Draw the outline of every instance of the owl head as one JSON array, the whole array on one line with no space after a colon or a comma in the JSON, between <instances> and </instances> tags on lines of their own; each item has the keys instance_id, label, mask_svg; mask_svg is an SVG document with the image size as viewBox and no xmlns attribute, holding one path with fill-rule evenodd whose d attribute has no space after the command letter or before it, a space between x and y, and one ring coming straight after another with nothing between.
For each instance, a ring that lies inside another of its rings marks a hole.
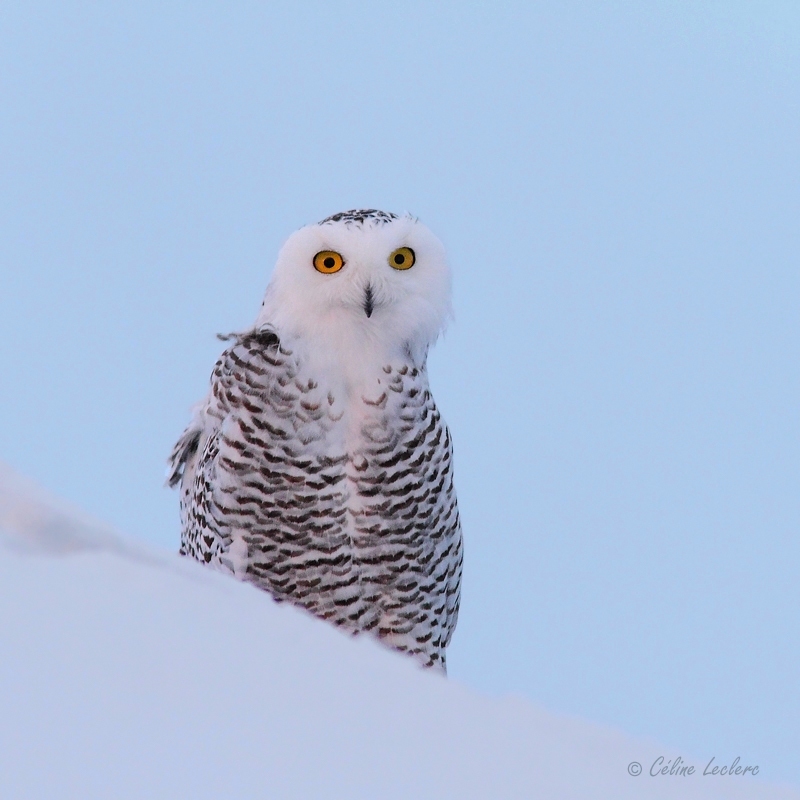
<instances>
[{"instance_id":1,"label":"owl head","mask_svg":"<svg viewBox=\"0 0 800 800\"><path fill-rule=\"evenodd\" d=\"M350 347L371 344L381 346L381 350L402 349L421 360L444 328L451 315L451 276L443 245L417 218L368 209L342 212L296 231L286 242L281 250L256 325L272 325L281 333L318 343L328 342L335 346Z\"/></svg>"}]
</instances>

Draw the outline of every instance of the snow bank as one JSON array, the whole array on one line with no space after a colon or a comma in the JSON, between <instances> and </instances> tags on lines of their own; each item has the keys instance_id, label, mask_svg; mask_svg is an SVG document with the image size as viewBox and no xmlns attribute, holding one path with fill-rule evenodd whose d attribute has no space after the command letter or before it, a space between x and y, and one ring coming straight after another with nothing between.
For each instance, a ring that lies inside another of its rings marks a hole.
<instances>
[{"instance_id":1,"label":"snow bank","mask_svg":"<svg viewBox=\"0 0 800 800\"><path fill-rule=\"evenodd\" d=\"M660 755L672 760L679 753L584 721L553 715L519 698L490 699L430 673L368 639L352 639L295 609L275 604L266 594L176 556L145 550L43 494L0 464L0 798L115 798L370 798L615 798L800 798L797 791L767 785L750 776L701 776L706 761L695 761L695 775L649 777L650 766ZM630 777L627 766L634 761L643 765L642 775Z\"/></svg>"}]
</instances>

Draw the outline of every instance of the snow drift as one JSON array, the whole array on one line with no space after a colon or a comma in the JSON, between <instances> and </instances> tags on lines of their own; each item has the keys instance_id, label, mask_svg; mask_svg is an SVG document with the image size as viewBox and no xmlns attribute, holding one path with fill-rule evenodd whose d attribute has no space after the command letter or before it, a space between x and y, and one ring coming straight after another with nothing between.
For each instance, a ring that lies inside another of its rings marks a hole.
<instances>
[{"instance_id":1,"label":"snow drift","mask_svg":"<svg viewBox=\"0 0 800 800\"><path fill-rule=\"evenodd\" d=\"M193 798L593 798L800 798L794 789L770 786L751 776L702 776L705 761L577 719L553 715L520 698L490 699L418 667L367 638L353 639L291 607L276 605L266 594L174 555L155 552L123 539L45 494L0 464L0 798ZM650 777L650 767L659 756L670 762L679 755L696 769L695 774ZM639 776L627 773L632 761L643 765Z\"/></svg>"}]
</instances>

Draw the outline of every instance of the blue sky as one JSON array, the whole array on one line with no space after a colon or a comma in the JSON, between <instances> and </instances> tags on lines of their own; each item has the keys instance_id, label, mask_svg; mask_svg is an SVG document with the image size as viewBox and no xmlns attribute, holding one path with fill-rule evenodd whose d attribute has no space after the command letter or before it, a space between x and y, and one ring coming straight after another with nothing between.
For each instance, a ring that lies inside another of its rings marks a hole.
<instances>
[{"instance_id":1,"label":"blue sky","mask_svg":"<svg viewBox=\"0 0 800 800\"><path fill-rule=\"evenodd\" d=\"M214 335L252 323L282 240L301 225L357 205L414 212L444 240L454 266L456 319L429 361L433 391L452 432L467 551L462 616L448 659L452 677L489 692L524 694L545 705L649 735L692 755L758 761L764 778L800 780L795 742L800 741L798 479L800 167L800 13L794 3L569 2L481 4L255 3L7 3L0 14L0 414L0 458L128 534L174 550L178 541L177 496L162 487L166 455L204 389L220 346Z\"/></svg>"}]
</instances>

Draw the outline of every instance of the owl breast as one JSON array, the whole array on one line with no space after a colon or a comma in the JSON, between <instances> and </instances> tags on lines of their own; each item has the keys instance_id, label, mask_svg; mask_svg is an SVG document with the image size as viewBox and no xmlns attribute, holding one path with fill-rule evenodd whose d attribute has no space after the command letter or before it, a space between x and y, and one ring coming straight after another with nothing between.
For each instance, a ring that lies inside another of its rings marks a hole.
<instances>
[{"instance_id":1,"label":"owl breast","mask_svg":"<svg viewBox=\"0 0 800 800\"><path fill-rule=\"evenodd\" d=\"M288 601L353 632L372 632L393 648L410 653L427 666L444 666L444 654L457 618L463 549L454 487L451 439L431 396L425 371L401 357L376 365L366 380L353 386L335 378L335 373L310 366L289 342L280 342L273 332L241 336L219 359L213 374L211 392L194 428L201 429L182 472L182 552L260 586L279 600Z\"/></svg>"}]
</instances>

